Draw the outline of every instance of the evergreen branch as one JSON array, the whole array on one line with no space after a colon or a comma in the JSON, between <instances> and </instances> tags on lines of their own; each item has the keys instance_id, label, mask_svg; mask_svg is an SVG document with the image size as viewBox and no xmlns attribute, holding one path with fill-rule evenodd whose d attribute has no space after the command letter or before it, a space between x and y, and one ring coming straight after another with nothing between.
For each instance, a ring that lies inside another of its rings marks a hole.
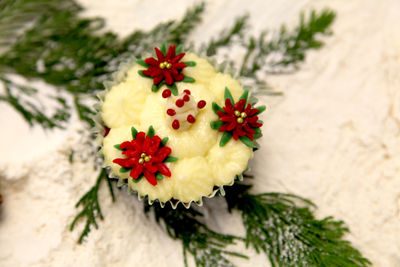
<instances>
[{"instance_id":1,"label":"evergreen branch","mask_svg":"<svg viewBox=\"0 0 400 267\"><path fill-rule=\"evenodd\" d=\"M244 38L243 33L245 29L246 31L249 16L248 15L244 15L235 19L234 25L230 28L222 30L216 39L213 38L206 46L206 52L207 56L212 56L216 54L217 54L219 48L226 47L230 46L231 45L234 38L234 37L238 37L240 39Z\"/></svg>"},{"instance_id":2,"label":"evergreen branch","mask_svg":"<svg viewBox=\"0 0 400 267\"><path fill-rule=\"evenodd\" d=\"M200 212L192 208L187 209L180 206L178 206L175 210L168 206L162 208L157 205L151 205L145 204L145 213L149 213L152 209L157 222L163 222L166 230L170 237L181 240L182 242L185 266L188 266L187 259L187 253L191 254L194 258L196 266L234 266L225 255L229 255L244 258L249 258L242 254L226 250L224 248L229 245L235 244L235 240L241 240L241 238L231 235L218 233L212 230L198 220L198 218L204 216Z\"/></svg>"},{"instance_id":3,"label":"evergreen branch","mask_svg":"<svg viewBox=\"0 0 400 267\"><path fill-rule=\"evenodd\" d=\"M90 233L92 225L98 230L97 218L104 219L100 206L98 199L98 193L100 186L101 182L103 179L107 180L112 198L113 202L115 200L113 190L108 177L105 169L102 169L97 178L95 185L86 193L82 197L75 206L77 208L80 206L84 207L73 220L70 226L70 231L73 231L77 222L82 218L86 218L86 223L84 228L79 238L78 242L81 244L86 236Z\"/></svg>"},{"instance_id":4,"label":"evergreen branch","mask_svg":"<svg viewBox=\"0 0 400 267\"><path fill-rule=\"evenodd\" d=\"M279 33L268 35L266 31L262 32L258 38L250 37L245 43L246 54L244 55L240 69L240 75L248 77L256 78L256 73L261 70L271 73L293 70L298 67L298 63L304 61L306 52L311 49L317 49L324 45L322 41L318 39L319 35L330 35L329 28L334 20L335 16L334 12L326 9L319 13L313 10L306 21L303 13L300 17L299 25L291 32L287 31L286 27L282 26Z\"/></svg>"},{"instance_id":5,"label":"evergreen branch","mask_svg":"<svg viewBox=\"0 0 400 267\"><path fill-rule=\"evenodd\" d=\"M254 195L248 192L250 185L237 184L227 190L226 200L230 209L238 209L241 213L244 226L246 230L246 246L252 245L256 251L265 253L273 266L334 266L347 267L370 266L369 260L363 257L357 249L352 247L350 243L341 239L349 230L342 221L336 221L331 217L327 217L321 220L315 218L311 210L315 205L310 201L294 195L278 193L269 193Z\"/></svg>"},{"instance_id":6,"label":"evergreen branch","mask_svg":"<svg viewBox=\"0 0 400 267\"><path fill-rule=\"evenodd\" d=\"M195 27L201 23L201 16L204 12L205 8L205 3L203 2L187 10L183 18L179 22L174 24L169 32L168 41L169 43L182 44L186 43L187 39L192 31L196 28Z\"/></svg>"},{"instance_id":7,"label":"evergreen branch","mask_svg":"<svg viewBox=\"0 0 400 267\"><path fill-rule=\"evenodd\" d=\"M70 9L79 10L80 8L75 2L68 0L39 1L25 0L8 0L6 1L0 1L0 47L3 47L3 52L9 46L10 46L16 42L20 36L24 34L24 30L30 28L30 26L44 15L53 13L63 9Z\"/></svg>"},{"instance_id":8,"label":"evergreen branch","mask_svg":"<svg viewBox=\"0 0 400 267\"><path fill-rule=\"evenodd\" d=\"M25 120L31 127L36 123L41 125L44 128L64 128L63 123L69 120L70 116L69 111L69 107L64 98L59 97L55 98L56 109L51 116L45 114L43 108L38 106L38 101L33 101L38 91L36 88L31 87L18 84L10 80L0 76L0 81L3 85L5 94L0 95L0 102L5 102L12 106Z\"/></svg>"}]
</instances>

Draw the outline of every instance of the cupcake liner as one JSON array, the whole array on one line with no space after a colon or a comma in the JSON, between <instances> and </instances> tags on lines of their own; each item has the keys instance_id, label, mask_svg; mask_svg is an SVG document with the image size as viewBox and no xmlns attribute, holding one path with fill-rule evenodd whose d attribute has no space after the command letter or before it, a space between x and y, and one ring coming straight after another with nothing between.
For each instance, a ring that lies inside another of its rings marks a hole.
<instances>
[{"instance_id":1,"label":"cupcake liner","mask_svg":"<svg viewBox=\"0 0 400 267\"><path fill-rule=\"evenodd\" d=\"M199 206L203 206L203 198L212 198L219 192L223 197L225 194L224 186L232 186L237 181L243 181L243 175L248 169L239 174L237 174L230 184L218 186L214 186L212 193L202 197L197 201L183 202L173 198L165 202L161 201L158 199L150 200L148 196L142 196L136 191L131 188L124 180L124 179L117 175L112 171L111 166L107 166L105 163L103 151L103 141L105 133L105 124L103 121L101 114L101 109L104 102L105 96L114 86L126 80L128 71L137 64L136 62L137 58L132 56L120 65L119 70L113 73L111 80L104 81L104 85L105 89L97 94L98 102L94 106L96 113L93 118L95 125L92 129L96 137L95 142L99 149L97 154L102 160L102 167L106 169L109 179L113 179L117 180L117 186L121 188L126 188L126 190L129 194L136 195L139 201L147 201L150 206L156 202L158 202L162 208L169 202L172 208L176 209L180 202L185 208L189 209L192 203L194 203ZM219 63L215 57L207 57L204 51L196 54L201 58L205 59L214 67L216 71L225 74L230 74L233 78L241 83L236 70L232 65L225 61ZM248 100L253 106L258 100L251 93ZM242 86L243 89L253 93L255 90L246 86ZM254 141L254 146L253 151L257 150L259 146L257 142ZM193 52L189 50L188 52Z\"/></svg>"}]
</instances>

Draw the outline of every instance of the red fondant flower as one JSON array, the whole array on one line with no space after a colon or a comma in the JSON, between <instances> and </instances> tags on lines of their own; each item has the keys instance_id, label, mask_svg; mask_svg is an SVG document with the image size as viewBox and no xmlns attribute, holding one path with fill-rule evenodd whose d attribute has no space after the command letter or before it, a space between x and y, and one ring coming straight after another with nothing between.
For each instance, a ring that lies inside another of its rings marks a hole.
<instances>
[{"instance_id":1,"label":"red fondant flower","mask_svg":"<svg viewBox=\"0 0 400 267\"><path fill-rule=\"evenodd\" d=\"M153 84L157 85L164 80L167 85L172 85L176 81L181 81L184 79L184 75L180 72L187 66L184 62L178 62L183 58L186 53L179 53L177 56L175 50L175 45L171 45L168 50L167 54L165 56L156 46L155 51L158 59L152 57L145 59L145 63L149 65L148 69L143 71L143 74L153 78Z\"/></svg>"},{"instance_id":2,"label":"red fondant flower","mask_svg":"<svg viewBox=\"0 0 400 267\"><path fill-rule=\"evenodd\" d=\"M123 150L122 154L126 156L126 158L117 158L112 161L124 168L131 169L130 174L131 177L136 180L140 178L143 174L149 183L153 185L157 185L156 173L158 172L165 176L170 177L171 173L168 167L163 163L171 152L171 148L164 146L160 147L161 139L159 136L150 137L143 132L138 132L134 140L130 141L125 141L118 146Z\"/></svg>"},{"instance_id":3,"label":"red fondant flower","mask_svg":"<svg viewBox=\"0 0 400 267\"><path fill-rule=\"evenodd\" d=\"M245 109L246 99L239 100L233 107L233 105L228 97L225 101L225 105L223 108L224 112L222 111L217 111L220 121L225 123L220 127L219 132L231 131L234 139L237 140L242 136L247 136L252 142L255 131L253 128L260 128L263 124L258 122L258 116L256 115L259 111L258 109L252 108L251 104L247 104L247 106Z\"/></svg>"}]
</instances>

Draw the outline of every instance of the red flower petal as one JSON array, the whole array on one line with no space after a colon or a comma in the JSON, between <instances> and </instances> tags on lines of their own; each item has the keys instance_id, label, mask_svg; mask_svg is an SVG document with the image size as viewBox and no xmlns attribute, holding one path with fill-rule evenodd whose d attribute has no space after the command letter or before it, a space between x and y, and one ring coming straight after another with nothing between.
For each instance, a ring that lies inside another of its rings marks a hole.
<instances>
[{"instance_id":1,"label":"red flower petal","mask_svg":"<svg viewBox=\"0 0 400 267\"><path fill-rule=\"evenodd\" d=\"M150 147L149 148L146 152L147 155L152 155L158 150L160 142L161 142L161 138L158 136L153 136L151 139Z\"/></svg>"},{"instance_id":2,"label":"red flower petal","mask_svg":"<svg viewBox=\"0 0 400 267\"><path fill-rule=\"evenodd\" d=\"M160 163L156 165L157 168L160 173L165 176L170 177L171 177L171 173L168 167L163 163Z\"/></svg>"},{"instance_id":3,"label":"red flower petal","mask_svg":"<svg viewBox=\"0 0 400 267\"><path fill-rule=\"evenodd\" d=\"M113 160L113 163L115 163L121 166L122 167L126 168L130 168L134 165L132 161L129 158L125 159L121 158L118 158Z\"/></svg>"},{"instance_id":4,"label":"red flower petal","mask_svg":"<svg viewBox=\"0 0 400 267\"><path fill-rule=\"evenodd\" d=\"M130 158L135 159L135 161L136 163L139 158L140 158L140 154L138 150L128 150L123 152L122 153L122 154Z\"/></svg>"},{"instance_id":5,"label":"red flower petal","mask_svg":"<svg viewBox=\"0 0 400 267\"><path fill-rule=\"evenodd\" d=\"M181 60L185 55L185 53L181 53L177 55L171 60L170 61L171 63L175 63Z\"/></svg>"},{"instance_id":6,"label":"red flower petal","mask_svg":"<svg viewBox=\"0 0 400 267\"><path fill-rule=\"evenodd\" d=\"M145 59L145 63L151 65L155 66L159 66L159 62L154 58L150 57L152 58L149 58Z\"/></svg>"},{"instance_id":7,"label":"red flower petal","mask_svg":"<svg viewBox=\"0 0 400 267\"><path fill-rule=\"evenodd\" d=\"M239 136L244 136L246 134L244 130L243 131L243 127L242 124L238 124L237 128L236 129L237 132Z\"/></svg>"},{"instance_id":8,"label":"red flower petal","mask_svg":"<svg viewBox=\"0 0 400 267\"><path fill-rule=\"evenodd\" d=\"M254 116L252 117L248 117L246 121L246 122L250 124L255 123L257 122L258 118L258 116Z\"/></svg>"},{"instance_id":9,"label":"red flower petal","mask_svg":"<svg viewBox=\"0 0 400 267\"><path fill-rule=\"evenodd\" d=\"M148 182L154 186L158 183L157 182L156 178L154 174L145 169L143 171L144 175Z\"/></svg>"},{"instance_id":10,"label":"red flower petal","mask_svg":"<svg viewBox=\"0 0 400 267\"><path fill-rule=\"evenodd\" d=\"M236 130L234 131L233 132L233 136L234 140L238 140L239 136Z\"/></svg>"},{"instance_id":11,"label":"red flower petal","mask_svg":"<svg viewBox=\"0 0 400 267\"><path fill-rule=\"evenodd\" d=\"M229 123L226 123L222 125L218 131L220 132L224 132L228 130L227 129L229 125Z\"/></svg>"},{"instance_id":12,"label":"red flower petal","mask_svg":"<svg viewBox=\"0 0 400 267\"><path fill-rule=\"evenodd\" d=\"M141 145L143 145L145 137L146 134L143 132L139 132L136 136L135 141Z\"/></svg>"},{"instance_id":13,"label":"red flower petal","mask_svg":"<svg viewBox=\"0 0 400 267\"><path fill-rule=\"evenodd\" d=\"M179 74L175 76L174 77L175 82L176 81L180 81L184 79L184 75L181 73Z\"/></svg>"},{"instance_id":14,"label":"red flower petal","mask_svg":"<svg viewBox=\"0 0 400 267\"><path fill-rule=\"evenodd\" d=\"M153 83L156 85L160 83L163 79L164 78L163 75L159 75L155 77L154 78Z\"/></svg>"},{"instance_id":15,"label":"red flower petal","mask_svg":"<svg viewBox=\"0 0 400 267\"><path fill-rule=\"evenodd\" d=\"M244 129L247 133L251 134L255 134L255 130L254 130L247 124L244 125Z\"/></svg>"},{"instance_id":16,"label":"red flower petal","mask_svg":"<svg viewBox=\"0 0 400 267\"><path fill-rule=\"evenodd\" d=\"M260 123L257 122L255 123L250 124L251 127L254 128L259 128L264 124Z\"/></svg>"},{"instance_id":17,"label":"red flower petal","mask_svg":"<svg viewBox=\"0 0 400 267\"><path fill-rule=\"evenodd\" d=\"M161 62L165 61L165 57L163 53L156 47L155 46L155 51L159 62Z\"/></svg>"},{"instance_id":18,"label":"red flower petal","mask_svg":"<svg viewBox=\"0 0 400 267\"><path fill-rule=\"evenodd\" d=\"M160 162L164 161L164 160L171 152L171 148L167 147L163 147L159 149L155 154L153 158L153 162Z\"/></svg>"},{"instance_id":19,"label":"red flower petal","mask_svg":"<svg viewBox=\"0 0 400 267\"><path fill-rule=\"evenodd\" d=\"M246 101L247 100L243 99L241 100L235 104L235 108L233 109L238 110L241 112L242 112L246 103Z\"/></svg>"},{"instance_id":20,"label":"red flower petal","mask_svg":"<svg viewBox=\"0 0 400 267\"><path fill-rule=\"evenodd\" d=\"M134 180L138 179L143 170L143 166L142 164L138 164L131 170L130 175Z\"/></svg>"},{"instance_id":21,"label":"red flower petal","mask_svg":"<svg viewBox=\"0 0 400 267\"><path fill-rule=\"evenodd\" d=\"M180 69L186 68L186 64L182 62L177 62L179 63L174 63L172 66L173 68Z\"/></svg>"},{"instance_id":22,"label":"red flower petal","mask_svg":"<svg viewBox=\"0 0 400 267\"><path fill-rule=\"evenodd\" d=\"M246 107L245 111L244 112L249 116L251 116L255 114L251 114L251 109L252 111L251 104L248 104Z\"/></svg>"},{"instance_id":23,"label":"red flower petal","mask_svg":"<svg viewBox=\"0 0 400 267\"><path fill-rule=\"evenodd\" d=\"M252 134L248 133L246 133L246 136L249 137L249 138L252 142L253 140L254 139Z\"/></svg>"},{"instance_id":24,"label":"red flower petal","mask_svg":"<svg viewBox=\"0 0 400 267\"><path fill-rule=\"evenodd\" d=\"M173 79L170 72L169 71L165 71L164 73L165 77L165 81L168 85L172 85L173 83Z\"/></svg>"},{"instance_id":25,"label":"red flower petal","mask_svg":"<svg viewBox=\"0 0 400 267\"><path fill-rule=\"evenodd\" d=\"M120 147L122 149L134 149L134 148L133 144L129 141L126 141L122 143L121 142Z\"/></svg>"},{"instance_id":26,"label":"red flower petal","mask_svg":"<svg viewBox=\"0 0 400 267\"><path fill-rule=\"evenodd\" d=\"M220 121L227 122L229 122L236 121L236 117L230 116L222 116L221 118L220 116Z\"/></svg>"},{"instance_id":27,"label":"red flower petal","mask_svg":"<svg viewBox=\"0 0 400 267\"><path fill-rule=\"evenodd\" d=\"M236 120L232 122L228 125L227 130L228 131L232 131L236 126L237 128L237 124L238 124L236 121Z\"/></svg>"},{"instance_id":28,"label":"red flower petal","mask_svg":"<svg viewBox=\"0 0 400 267\"><path fill-rule=\"evenodd\" d=\"M151 162L147 162L143 164L145 169L152 173L154 173L158 170L156 166L154 166Z\"/></svg>"},{"instance_id":29,"label":"red flower petal","mask_svg":"<svg viewBox=\"0 0 400 267\"><path fill-rule=\"evenodd\" d=\"M217 113L219 117L227 116L225 115L227 114L223 112L219 110L218 109Z\"/></svg>"},{"instance_id":30,"label":"red flower petal","mask_svg":"<svg viewBox=\"0 0 400 267\"><path fill-rule=\"evenodd\" d=\"M144 151L147 155L148 149L149 151L151 141L149 136L146 136L144 140L142 151L143 149L143 153Z\"/></svg>"},{"instance_id":31,"label":"red flower petal","mask_svg":"<svg viewBox=\"0 0 400 267\"><path fill-rule=\"evenodd\" d=\"M232 103L230 99L228 97L225 101L225 105L224 109L225 111L225 108L231 112L230 114L234 115L234 108Z\"/></svg>"},{"instance_id":32,"label":"red flower petal","mask_svg":"<svg viewBox=\"0 0 400 267\"><path fill-rule=\"evenodd\" d=\"M174 58L175 56L175 45L171 45L171 47L170 45L167 53L166 60L169 60Z\"/></svg>"}]
</instances>

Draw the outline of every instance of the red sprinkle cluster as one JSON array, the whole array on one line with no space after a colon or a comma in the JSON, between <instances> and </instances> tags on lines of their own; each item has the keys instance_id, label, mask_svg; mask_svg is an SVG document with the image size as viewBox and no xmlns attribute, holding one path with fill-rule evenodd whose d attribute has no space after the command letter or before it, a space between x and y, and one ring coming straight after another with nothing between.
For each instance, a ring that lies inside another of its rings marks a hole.
<instances>
[{"instance_id":1,"label":"red sprinkle cluster","mask_svg":"<svg viewBox=\"0 0 400 267\"><path fill-rule=\"evenodd\" d=\"M185 104L185 102L189 102L191 93L190 90L186 89L184 91L184 97L180 98L175 101L175 105L179 108L182 108ZM176 118L172 123L172 128L176 130L180 129L180 124L178 120ZM164 98L169 98L171 95L171 90L169 89L165 89L162 94L163 99ZM200 109L204 108L206 106L206 102L205 100L201 100L197 103L197 107ZM187 117L187 121L192 124L196 121L195 117L193 115L189 114ZM176 115L176 111L171 108L166 111L167 115L172 116Z\"/></svg>"}]
</instances>

